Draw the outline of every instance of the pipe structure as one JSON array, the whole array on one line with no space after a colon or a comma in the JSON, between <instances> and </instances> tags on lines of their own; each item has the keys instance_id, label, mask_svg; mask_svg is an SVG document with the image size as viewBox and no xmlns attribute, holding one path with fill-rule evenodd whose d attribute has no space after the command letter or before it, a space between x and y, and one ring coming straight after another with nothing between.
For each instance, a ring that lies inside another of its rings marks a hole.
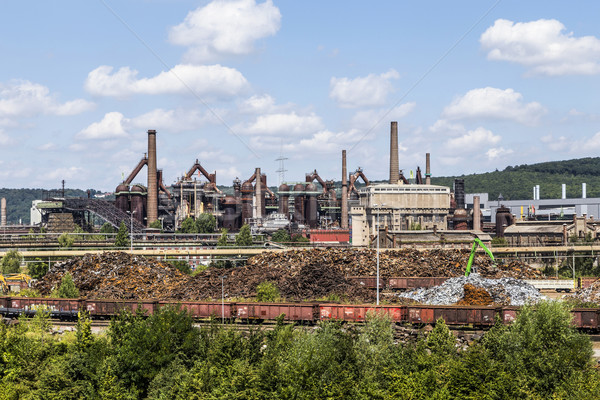
<instances>
[{"instance_id":1,"label":"pipe structure","mask_svg":"<svg viewBox=\"0 0 600 400\"><path fill-rule=\"evenodd\" d=\"M130 185L137 175L141 170L144 166L148 165L148 159L145 154L144 156L140 161L136 167L134 169L124 181L123 183L127 185Z\"/></svg>"},{"instance_id":2,"label":"pipe structure","mask_svg":"<svg viewBox=\"0 0 600 400\"><path fill-rule=\"evenodd\" d=\"M346 158L346 150L342 150L342 183L341 206L341 225L340 225L342 229L348 229L348 188Z\"/></svg>"},{"instance_id":3,"label":"pipe structure","mask_svg":"<svg viewBox=\"0 0 600 400\"><path fill-rule=\"evenodd\" d=\"M426 185L430 185L431 184L431 180L430 161L430 153L426 153L426 164L425 183Z\"/></svg>"},{"instance_id":4,"label":"pipe structure","mask_svg":"<svg viewBox=\"0 0 600 400\"><path fill-rule=\"evenodd\" d=\"M480 203L480 196L474 196L473 201L473 230L481 231L481 224Z\"/></svg>"},{"instance_id":5,"label":"pipe structure","mask_svg":"<svg viewBox=\"0 0 600 400\"><path fill-rule=\"evenodd\" d=\"M7 224L7 203L6 198L2 198L1 201L1 207L0 205L1 210L1 214L0 225L2 226L6 226Z\"/></svg>"},{"instance_id":6,"label":"pipe structure","mask_svg":"<svg viewBox=\"0 0 600 400\"><path fill-rule=\"evenodd\" d=\"M566 199L566 184L563 184L561 185L562 189L562 194L561 199Z\"/></svg>"},{"instance_id":7,"label":"pipe structure","mask_svg":"<svg viewBox=\"0 0 600 400\"><path fill-rule=\"evenodd\" d=\"M397 184L399 179L398 139L398 132L397 121L391 121L390 144L390 173L389 184Z\"/></svg>"},{"instance_id":8,"label":"pipe structure","mask_svg":"<svg viewBox=\"0 0 600 400\"><path fill-rule=\"evenodd\" d=\"M586 192L587 186L587 184L586 183L582 183L582 198L586 198L587 194Z\"/></svg>"},{"instance_id":9,"label":"pipe structure","mask_svg":"<svg viewBox=\"0 0 600 400\"><path fill-rule=\"evenodd\" d=\"M147 226L148 226L158 219L158 196L157 173L157 164L156 141L156 130L148 130L148 183L147 206Z\"/></svg>"}]
</instances>

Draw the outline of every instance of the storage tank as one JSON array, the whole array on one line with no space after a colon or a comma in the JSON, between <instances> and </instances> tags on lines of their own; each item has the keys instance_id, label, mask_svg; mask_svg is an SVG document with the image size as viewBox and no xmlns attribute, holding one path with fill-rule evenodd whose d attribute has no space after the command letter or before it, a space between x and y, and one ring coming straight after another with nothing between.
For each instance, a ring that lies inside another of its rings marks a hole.
<instances>
[{"instance_id":1,"label":"storage tank","mask_svg":"<svg viewBox=\"0 0 600 400\"><path fill-rule=\"evenodd\" d=\"M305 215L304 208L304 203L305 199L304 192L305 188L303 184L299 183L294 186L293 190L294 194L294 221L299 224L304 224L305 219L304 216Z\"/></svg>"},{"instance_id":2,"label":"storage tank","mask_svg":"<svg viewBox=\"0 0 600 400\"><path fill-rule=\"evenodd\" d=\"M252 218L253 212L252 214L253 190L253 186L251 182L247 181L242 184L241 188L242 202L242 219L241 223L246 224L248 219Z\"/></svg>"},{"instance_id":3,"label":"storage tank","mask_svg":"<svg viewBox=\"0 0 600 400\"><path fill-rule=\"evenodd\" d=\"M115 206L122 211L126 212L130 210L129 203L129 186L123 183L117 186L115 190L115 195L116 199L115 202Z\"/></svg>"},{"instance_id":4,"label":"storage tank","mask_svg":"<svg viewBox=\"0 0 600 400\"><path fill-rule=\"evenodd\" d=\"M279 193L279 198L278 211L280 214L284 214L287 218L289 215L289 195L290 187L286 184L284 183L280 185L278 189Z\"/></svg>"},{"instance_id":5,"label":"storage tank","mask_svg":"<svg viewBox=\"0 0 600 400\"><path fill-rule=\"evenodd\" d=\"M514 219L509 208L502 206L496 209L496 237L504 237L504 229L508 226L512 225L514 223Z\"/></svg>"},{"instance_id":6,"label":"storage tank","mask_svg":"<svg viewBox=\"0 0 600 400\"><path fill-rule=\"evenodd\" d=\"M306 187L306 197L305 220L308 225L312 228L316 228L318 224L317 213L317 196L314 192L316 191L316 187L313 183L309 183Z\"/></svg>"},{"instance_id":7,"label":"storage tank","mask_svg":"<svg viewBox=\"0 0 600 400\"><path fill-rule=\"evenodd\" d=\"M134 212L134 218L138 220L140 223L144 223L145 211L146 210L145 203L145 198L147 194L146 188L141 185L134 185L131 189L131 212Z\"/></svg>"}]
</instances>

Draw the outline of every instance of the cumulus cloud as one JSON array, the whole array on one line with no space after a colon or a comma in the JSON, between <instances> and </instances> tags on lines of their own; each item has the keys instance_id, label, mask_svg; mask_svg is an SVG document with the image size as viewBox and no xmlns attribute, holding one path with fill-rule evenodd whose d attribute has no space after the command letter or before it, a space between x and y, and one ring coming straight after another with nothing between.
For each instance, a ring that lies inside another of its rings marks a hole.
<instances>
[{"instance_id":1,"label":"cumulus cloud","mask_svg":"<svg viewBox=\"0 0 600 400\"><path fill-rule=\"evenodd\" d=\"M267 94L262 95L255 95L245 100L240 104L239 109L240 112L245 113L254 114L271 112L276 109L275 103L275 99L271 96Z\"/></svg>"},{"instance_id":2,"label":"cumulus cloud","mask_svg":"<svg viewBox=\"0 0 600 400\"><path fill-rule=\"evenodd\" d=\"M447 140L446 145L449 150L459 150L466 152L481 150L490 146L492 146L500 142L501 138L500 136L494 134L489 130L480 127L476 129L469 131L465 134L459 137Z\"/></svg>"},{"instance_id":3,"label":"cumulus cloud","mask_svg":"<svg viewBox=\"0 0 600 400\"><path fill-rule=\"evenodd\" d=\"M489 149L486 153L486 155L489 160L493 160L503 158L515 152L511 149L505 149L502 147L498 147L500 148L493 148Z\"/></svg>"},{"instance_id":4,"label":"cumulus cloud","mask_svg":"<svg viewBox=\"0 0 600 400\"><path fill-rule=\"evenodd\" d=\"M503 19L497 19L494 24L484 32L480 38L481 47L488 51L487 59L506 61L517 63L529 68L530 72L535 74L554 75L581 74L587 75L600 73L600 39L593 36L574 37L573 32L567 32L565 27L560 21L542 19L530 22L518 23Z\"/></svg>"},{"instance_id":5,"label":"cumulus cloud","mask_svg":"<svg viewBox=\"0 0 600 400\"><path fill-rule=\"evenodd\" d=\"M86 90L93 95L104 96L124 97L136 94L188 94L193 93L200 96L213 96L219 98L228 98L236 96L245 91L249 86L245 77L235 69L219 65L199 66L182 64L174 67L168 71L164 71L152 78L137 78L138 72L127 67L123 67L113 73L113 66L100 66L89 73L85 83Z\"/></svg>"},{"instance_id":6,"label":"cumulus cloud","mask_svg":"<svg viewBox=\"0 0 600 400\"><path fill-rule=\"evenodd\" d=\"M452 119L467 119L484 118L512 120L523 124L532 125L536 123L542 115L546 114L546 109L540 104L536 102L524 103L522 95L510 88L505 90L489 87L470 90L464 95L453 100L452 103L445 108L442 114L445 118Z\"/></svg>"},{"instance_id":7,"label":"cumulus cloud","mask_svg":"<svg viewBox=\"0 0 600 400\"><path fill-rule=\"evenodd\" d=\"M222 56L251 54L254 50L254 43L258 40L274 35L280 29L281 19L281 14L278 8L274 6L271 0L259 4L254 0L240 0L230 1L216 0L189 13L182 23L171 28L169 35L169 41L173 44L190 47L184 58L189 62L200 63L215 60Z\"/></svg>"},{"instance_id":8,"label":"cumulus cloud","mask_svg":"<svg viewBox=\"0 0 600 400\"><path fill-rule=\"evenodd\" d=\"M345 108L368 107L374 107L386 104L387 97L394 89L391 81L400 77L395 70L392 69L387 72L380 74L370 74L365 77L358 77L353 79L344 77L342 78L332 77L330 81L330 91L329 96L338 103L339 106Z\"/></svg>"},{"instance_id":9,"label":"cumulus cloud","mask_svg":"<svg viewBox=\"0 0 600 400\"><path fill-rule=\"evenodd\" d=\"M405 117L415 109L417 103L411 102L400 105L391 110L383 110L385 109L359 111L353 116L351 122L354 127L366 129L372 128L374 124L382 121L383 120L392 120L396 121Z\"/></svg>"},{"instance_id":10,"label":"cumulus cloud","mask_svg":"<svg viewBox=\"0 0 600 400\"><path fill-rule=\"evenodd\" d=\"M153 129L162 130L174 133L197 129L216 120L212 114L194 109L173 109L169 110L161 109L156 109L131 119L131 126L145 129L149 127Z\"/></svg>"},{"instance_id":11,"label":"cumulus cloud","mask_svg":"<svg viewBox=\"0 0 600 400\"><path fill-rule=\"evenodd\" d=\"M310 134L318 130L322 129L323 125L321 118L313 113L306 115L299 115L294 111L289 113L280 113L261 115L257 117L254 121L248 124L241 124L235 127L234 130L243 134L254 135L293 135L297 136Z\"/></svg>"},{"instance_id":12,"label":"cumulus cloud","mask_svg":"<svg viewBox=\"0 0 600 400\"><path fill-rule=\"evenodd\" d=\"M16 144L16 140L9 135L1 129L0 130L0 145L3 146L8 146Z\"/></svg>"},{"instance_id":13,"label":"cumulus cloud","mask_svg":"<svg viewBox=\"0 0 600 400\"><path fill-rule=\"evenodd\" d=\"M50 94L50 90L45 86L24 80L15 80L4 84L0 82L0 117L29 117L42 114L63 116L68 115L75 115L89 110L93 108L95 104L82 99L78 99L62 103L57 100L55 95Z\"/></svg>"},{"instance_id":14,"label":"cumulus cloud","mask_svg":"<svg viewBox=\"0 0 600 400\"><path fill-rule=\"evenodd\" d=\"M53 151L57 149L57 145L54 143L50 142L41 145L37 147L37 150L42 151Z\"/></svg>"},{"instance_id":15,"label":"cumulus cloud","mask_svg":"<svg viewBox=\"0 0 600 400\"><path fill-rule=\"evenodd\" d=\"M55 180L64 179L70 180L80 176L84 170L79 167L68 167L66 168L53 168L51 171L47 171L45 175L47 179L51 180Z\"/></svg>"},{"instance_id":16,"label":"cumulus cloud","mask_svg":"<svg viewBox=\"0 0 600 400\"><path fill-rule=\"evenodd\" d=\"M127 122L127 119L119 112L108 112L100 122L93 123L79 132L75 137L79 139L107 139L125 137L127 136L127 132L124 126Z\"/></svg>"}]
</instances>

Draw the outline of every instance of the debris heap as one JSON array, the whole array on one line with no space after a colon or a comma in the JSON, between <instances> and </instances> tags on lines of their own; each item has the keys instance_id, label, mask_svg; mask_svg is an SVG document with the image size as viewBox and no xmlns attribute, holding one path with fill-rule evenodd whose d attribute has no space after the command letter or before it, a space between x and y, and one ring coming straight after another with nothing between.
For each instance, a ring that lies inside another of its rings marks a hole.
<instances>
[{"instance_id":1,"label":"debris heap","mask_svg":"<svg viewBox=\"0 0 600 400\"><path fill-rule=\"evenodd\" d=\"M300 250L276 253L272 252L264 253L250 258L247 263L254 266L283 268L318 267L323 265L338 269L346 276L374 276L376 272L376 250L350 249L344 249L322 249ZM464 274L469 256L469 250L437 250L423 251L412 249L395 249L380 252L380 273L383 278L396 277L456 277ZM540 271L518 261L512 261L508 263L499 263L495 267L487 255L477 254L474 260L473 266L481 276L498 279L504 277L511 277L521 279L542 279L543 275Z\"/></svg>"},{"instance_id":2,"label":"debris heap","mask_svg":"<svg viewBox=\"0 0 600 400\"><path fill-rule=\"evenodd\" d=\"M539 301L542 297L538 290L531 285L521 280L511 278L489 279L483 278L478 274L472 274L468 277L457 277L448 279L441 285L436 287L417 289L407 293L403 293L402 297L412 299L420 303L432 305L450 305L455 304L462 300L461 304L468 305L477 305L470 302L480 301L484 297L480 289L485 290L489 295L492 301L490 304L520 306L530 302L535 303ZM469 287L465 292L465 286Z\"/></svg>"},{"instance_id":3,"label":"debris heap","mask_svg":"<svg viewBox=\"0 0 600 400\"><path fill-rule=\"evenodd\" d=\"M565 299L570 300L574 300L578 302L585 303L591 303L600 304L600 279L598 279L589 286L585 288L578 290L575 294L565 296Z\"/></svg>"}]
</instances>

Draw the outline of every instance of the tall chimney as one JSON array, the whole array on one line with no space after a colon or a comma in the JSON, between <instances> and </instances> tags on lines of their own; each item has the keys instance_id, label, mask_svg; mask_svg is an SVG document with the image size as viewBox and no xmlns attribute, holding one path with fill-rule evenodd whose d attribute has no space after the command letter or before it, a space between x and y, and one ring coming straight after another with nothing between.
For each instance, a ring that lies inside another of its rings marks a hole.
<instances>
[{"instance_id":1,"label":"tall chimney","mask_svg":"<svg viewBox=\"0 0 600 400\"><path fill-rule=\"evenodd\" d=\"M566 199L566 184L563 183L561 186L562 186L562 197L560 198L565 199Z\"/></svg>"},{"instance_id":2,"label":"tall chimney","mask_svg":"<svg viewBox=\"0 0 600 400\"><path fill-rule=\"evenodd\" d=\"M473 230L481 231L480 206L480 196L474 196L473 199Z\"/></svg>"},{"instance_id":3,"label":"tall chimney","mask_svg":"<svg viewBox=\"0 0 600 400\"><path fill-rule=\"evenodd\" d=\"M256 168L255 173L256 178L255 183L255 189L256 203L255 201L256 209L256 218L262 218L262 183L261 170L260 168Z\"/></svg>"},{"instance_id":4,"label":"tall chimney","mask_svg":"<svg viewBox=\"0 0 600 400\"><path fill-rule=\"evenodd\" d=\"M1 209L1 214L0 225L2 226L6 226L7 224L7 205L6 198L2 198L0 207Z\"/></svg>"},{"instance_id":5,"label":"tall chimney","mask_svg":"<svg viewBox=\"0 0 600 400\"><path fill-rule=\"evenodd\" d=\"M587 186L586 188L586 183L582 183L582 198L586 198L586 192Z\"/></svg>"},{"instance_id":6,"label":"tall chimney","mask_svg":"<svg viewBox=\"0 0 600 400\"><path fill-rule=\"evenodd\" d=\"M341 207L341 229L348 229L348 184L347 180L348 178L346 162L346 150L342 150L342 184Z\"/></svg>"},{"instance_id":7,"label":"tall chimney","mask_svg":"<svg viewBox=\"0 0 600 400\"><path fill-rule=\"evenodd\" d=\"M426 172L425 177L426 175L426 182L425 180L426 185L430 185L431 183L430 163L430 153L426 153Z\"/></svg>"},{"instance_id":8,"label":"tall chimney","mask_svg":"<svg viewBox=\"0 0 600 400\"><path fill-rule=\"evenodd\" d=\"M158 196L157 173L157 164L156 141L156 130L148 130L148 165L147 163L148 171L147 175L148 179L147 211L147 226L148 226L158 219Z\"/></svg>"},{"instance_id":9,"label":"tall chimney","mask_svg":"<svg viewBox=\"0 0 600 400\"><path fill-rule=\"evenodd\" d=\"M397 184L399 180L398 140L398 127L396 121L391 121L390 146L390 175L389 184Z\"/></svg>"},{"instance_id":10,"label":"tall chimney","mask_svg":"<svg viewBox=\"0 0 600 400\"><path fill-rule=\"evenodd\" d=\"M536 185L536 200L540 200L540 185Z\"/></svg>"}]
</instances>

